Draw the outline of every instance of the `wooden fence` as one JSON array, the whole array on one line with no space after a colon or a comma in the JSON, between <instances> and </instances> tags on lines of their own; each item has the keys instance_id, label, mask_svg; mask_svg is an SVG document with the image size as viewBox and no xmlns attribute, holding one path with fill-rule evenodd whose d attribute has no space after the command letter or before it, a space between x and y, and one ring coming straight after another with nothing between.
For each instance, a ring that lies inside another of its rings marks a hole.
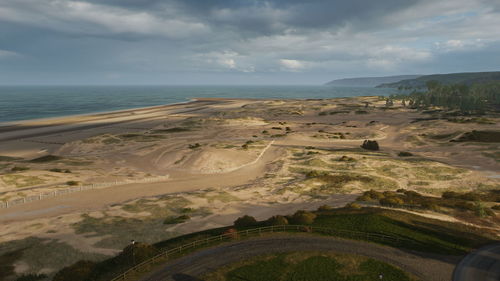
<instances>
[{"instance_id":1,"label":"wooden fence","mask_svg":"<svg viewBox=\"0 0 500 281\"><path fill-rule=\"evenodd\" d=\"M111 280L114 281L136 280L143 274L149 271L155 267L171 259L180 257L184 253L189 253L189 250L193 250L197 248L201 248L217 244L221 242L261 235L261 234L279 232L311 232L357 240L364 240L376 242L392 242L396 244L401 243L408 243L419 244L416 241L395 236L386 235L378 233L371 233L352 231L340 230L332 228L324 227L300 225L281 225L277 226L269 226L239 231L231 233L227 233L198 240L170 249L164 250L159 254L134 266Z\"/></svg>"},{"instance_id":2,"label":"wooden fence","mask_svg":"<svg viewBox=\"0 0 500 281\"><path fill-rule=\"evenodd\" d=\"M70 187L62 189L58 189L48 192L44 192L37 194L15 199L8 201L0 201L0 208L8 208L20 204L41 200L58 196L75 192L83 191L85 190L103 188L118 185L128 184L135 183L144 183L157 182L164 181L170 177L166 175L164 176L154 177L141 179L137 180L130 180L118 181L102 183L95 183L87 185L77 186Z\"/></svg>"}]
</instances>

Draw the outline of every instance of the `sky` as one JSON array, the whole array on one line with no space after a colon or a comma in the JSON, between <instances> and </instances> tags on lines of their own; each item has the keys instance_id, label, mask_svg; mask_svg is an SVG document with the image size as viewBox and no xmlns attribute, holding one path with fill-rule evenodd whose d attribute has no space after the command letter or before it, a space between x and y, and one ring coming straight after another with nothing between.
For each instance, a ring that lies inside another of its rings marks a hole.
<instances>
[{"instance_id":1,"label":"sky","mask_svg":"<svg viewBox=\"0 0 500 281\"><path fill-rule=\"evenodd\" d=\"M273 1L231 0L0 0L0 85L199 85L218 84L269 85L322 84L333 79L352 77L487 71L500 71L500 0L341 0L319 1L277 0Z\"/></svg>"}]
</instances>

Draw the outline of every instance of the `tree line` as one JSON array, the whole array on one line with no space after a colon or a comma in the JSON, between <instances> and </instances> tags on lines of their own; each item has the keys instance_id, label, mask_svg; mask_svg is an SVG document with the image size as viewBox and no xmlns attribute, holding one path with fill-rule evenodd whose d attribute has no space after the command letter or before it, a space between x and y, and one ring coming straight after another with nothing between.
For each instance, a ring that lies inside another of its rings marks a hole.
<instances>
[{"instance_id":1,"label":"tree line","mask_svg":"<svg viewBox=\"0 0 500 281\"><path fill-rule=\"evenodd\" d=\"M408 106L414 108L423 109L435 106L450 110L456 110L466 114L481 114L492 110L497 112L500 108L500 82L491 82L478 84L474 84L470 86L463 84L457 84L445 85L435 81L428 81L426 84L427 88L427 92L420 92L414 91L408 94L390 95L391 102L395 99L402 100L404 106Z\"/></svg>"}]
</instances>

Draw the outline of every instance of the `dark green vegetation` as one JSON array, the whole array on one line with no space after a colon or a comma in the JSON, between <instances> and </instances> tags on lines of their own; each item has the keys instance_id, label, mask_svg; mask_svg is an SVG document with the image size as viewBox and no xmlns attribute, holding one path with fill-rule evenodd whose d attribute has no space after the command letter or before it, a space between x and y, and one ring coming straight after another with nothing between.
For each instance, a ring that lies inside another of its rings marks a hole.
<instances>
[{"instance_id":1,"label":"dark green vegetation","mask_svg":"<svg viewBox=\"0 0 500 281\"><path fill-rule=\"evenodd\" d=\"M24 171L31 169L29 167L19 166L15 166L11 168L12 173L13 172Z\"/></svg>"},{"instance_id":2,"label":"dark green vegetation","mask_svg":"<svg viewBox=\"0 0 500 281\"><path fill-rule=\"evenodd\" d=\"M444 85L434 81L429 81L427 84L427 92L414 92L408 95L391 96L391 98L397 97L399 99L403 99L404 105L408 100L408 107L420 109L427 109L433 106L441 107L447 110L455 111L459 114L483 114L488 111L496 112L500 107L500 82L494 82L479 84L474 84L470 86L463 84L458 84Z\"/></svg>"},{"instance_id":3,"label":"dark green vegetation","mask_svg":"<svg viewBox=\"0 0 500 281\"><path fill-rule=\"evenodd\" d=\"M164 129L160 129L151 131L152 134L161 134L174 133L190 131L192 129L181 127L172 127L174 128Z\"/></svg>"},{"instance_id":4,"label":"dark green vegetation","mask_svg":"<svg viewBox=\"0 0 500 281\"><path fill-rule=\"evenodd\" d=\"M387 83L378 85L377 87L382 88L401 88L406 89L425 88L428 81L436 81L442 84L448 85L455 84L459 84L470 85L480 83L495 81L500 81L500 72L477 72L475 73L463 73L441 74L428 75L422 76L412 79L408 79L402 80L398 82L392 83Z\"/></svg>"},{"instance_id":5,"label":"dark green vegetation","mask_svg":"<svg viewBox=\"0 0 500 281\"><path fill-rule=\"evenodd\" d=\"M223 275L222 278L212 278L208 275L207 281L214 280L236 281L242 280L277 281L281 280L294 281L325 281L329 280L348 281L365 281L378 280L380 272L384 272L383 280L402 281L407 281L412 280L408 274L396 267L376 260L350 255L350 260L344 255L332 255L316 253L304 253L285 253L268 256L263 256L232 268L224 270L219 274Z\"/></svg>"},{"instance_id":6,"label":"dark green vegetation","mask_svg":"<svg viewBox=\"0 0 500 281\"><path fill-rule=\"evenodd\" d=\"M180 215L182 216L174 217L170 217L166 218L163 222L163 224L177 224L185 222L189 220L190 218L190 216L186 215Z\"/></svg>"},{"instance_id":7,"label":"dark green vegetation","mask_svg":"<svg viewBox=\"0 0 500 281\"><path fill-rule=\"evenodd\" d=\"M71 173L71 170L67 169L53 168L52 169L48 170L52 172L65 173Z\"/></svg>"},{"instance_id":8,"label":"dark green vegetation","mask_svg":"<svg viewBox=\"0 0 500 281\"><path fill-rule=\"evenodd\" d=\"M464 134L455 139L449 141L453 142L494 142L499 143L500 141L500 131L480 131L472 130L474 131L464 133Z\"/></svg>"},{"instance_id":9,"label":"dark green vegetation","mask_svg":"<svg viewBox=\"0 0 500 281\"><path fill-rule=\"evenodd\" d=\"M295 214L310 214L314 217L311 226L326 227L337 230L329 235L353 239L370 241L395 247L427 252L445 254L462 254L480 246L492 242L494 236L483 229L479 229L469 226L436 220L394 210L388 210L376 208L353 208L331 209L324 206L313 212L299 211ZM169 249L198 240L234 231L234 226L207 230L177 237L150 245L141 243L135 244L140 246L141 255L136 255L133 261L133 249L139 246L129 245L117 256L98 263L93 263L90 273L86 274L84 279L70 279L74 280L109 280L132 266L155 255L162 249ZM271 219L254 224L256 225L236 227L236 229L241 230L269 225L269 222L279 220L284 224L284 219ZM368 238L362 233L368 233L386 235L400 240ZM284 217L291 222L296 215ZM73 268L77 273L79 268ZM301 230L310 232L305 228Z\"/></svg>"},{"instance_id":10,"label":"dark green vegetation","mask_svg":"<svg viewBox=\"0 0 500 281\"><path fill-rule=\"evenodd\" d=\"M379 146L377 141L371 140L365 140L361 146L363 149L376 151L379 150Z\"/></svg>"},{"instance_id":11,"label":"dark green vegetation","mask_svg":"<svg viewBox=\"0 0 500 281\"><path fill-rule=\"evenodd\" d=\"M62 157L51 155L46 155L44 156L30 160L29 162L36 163L45 163L50 162L57 161L62 159Z\"/></svg>"},{"instance_id":12,"label":"dark green vegetation","mask_svg":"<svg viewBox=\"0 0 500 281\"><path fill-rule=\"evenodd\" d=\"M425 196L413 191L401 189L396 192L390 191L380 192L373 190L367 191L356 200L361 201L378 201L381 205L386 206L413 209L429 210L438 212L449 213L454 211L471 212L479 217L484 217L495 216L495 213L489 208L485 206L482 202L500 202L500 190L492 190L480 192L475 192L459 193L450 191L442 193L442 197Z\"/></svg>"},{"instance_id":13,"label":"dark green vegetation","mask_svg":"<svg viewBox=\"0 0 500 281\"><path fill-rule=\"evenodd\" d=\"M402 151L398 153L398 156L403 157L408 157L413 156L413 154L409 152L405 151Z\"/></svg>"}]
</instances>

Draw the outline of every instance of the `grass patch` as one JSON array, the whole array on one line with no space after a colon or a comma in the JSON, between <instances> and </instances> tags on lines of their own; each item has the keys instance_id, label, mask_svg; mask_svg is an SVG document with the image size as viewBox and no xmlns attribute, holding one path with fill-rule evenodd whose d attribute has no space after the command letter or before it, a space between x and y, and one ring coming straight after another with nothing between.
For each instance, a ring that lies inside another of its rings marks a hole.
<instances>
[{"instance_id":1,"label":"grass patch","mask_svg":"<svg viewBox=\"0 0 500 281\"><path fill-rule=\"evenodd\" d=\"M5 156L1 156L0 154L0 161L7 161L5 162L10 161L8 162L13 161L22 160L22 158L15 157Z\"/></svg>"},{"instance_id":2,"label":"grass patch","mask_svg":"<svg viewBox=\"0 0 500 281\"><path fill-rule=\"evenodd\" d=\"M495 143L499 143L500 141L500 131L480 131L472 130L474 131L464 133L459 137L456 139L450 141L457 142L482 142Z\"/></svg>"},{"instance_id":3,"label":"grass patch","mask_svg":"<svg viewBox=\"0 0 500 281\"><path fill-rule=\"evenodd\" d=\"M46 155L44 156L30 160L29 162L34 163L44 163L57 161L63 159L63 158L58 156L52 155Z\"/></svg>"},{"instance_id":4,"label":"grass patch","mask_svg":"<svg viewBox=\"0 0 500 281\"><path fill-rule=\"evenodd\" d=\"M182 127L175 127L171 128L165 129L152 130L151 133L154 134L162 134L175 133L191 131L191 129Z\"/></svg>"},{"instance_id":5,"label":"grass patch","mask_svg":"<svg viewBox=\"0 0 500 281\"><path fill-rule=\"evenodd\" d=\"M35 176L30 176L15 174L9 174L5 175L1 176L3 182L7 184L7 185L11 185L17 187L24 187L42 184L46 183L45 182L45 180Z\"/></svg>"},{"instance_id":6,"label":"grass patch","mask_svg":"<svg viewBox=\"0 0 500 281\"><path fill-rule=\"evenodd\" d=\"M335 254L315 252L293 252L291 253L284 253L259 256L252 259L225 266L214 272L205 275L202 280L211 281L256 280L268 281L278 281L282 280L295 281L313 280L318 281L336 280L341 281L365 281L378 280L379 274L384 273L384 280L401 281L406 281L415 280L409 274L394 266L377 260L356 255L339 254Z\"/></svg>"},{"instance_id":7,"label":"grass patch","mask_svg":"<svg viewBox=\"0 0 500 281\"><path fill-rule=\"evenodd\" d=\"M55 240L30 237L24 239L11 241L0 244L0 279L3 280L5 276L13 276L13 264L19 261L22 261L29 265L28 272L38 272L43 269L51 269L56 270L82 259L98 261L105 259L107 256L99 254L81 252L66 244Z\"/></svg>"}]
</instances>

